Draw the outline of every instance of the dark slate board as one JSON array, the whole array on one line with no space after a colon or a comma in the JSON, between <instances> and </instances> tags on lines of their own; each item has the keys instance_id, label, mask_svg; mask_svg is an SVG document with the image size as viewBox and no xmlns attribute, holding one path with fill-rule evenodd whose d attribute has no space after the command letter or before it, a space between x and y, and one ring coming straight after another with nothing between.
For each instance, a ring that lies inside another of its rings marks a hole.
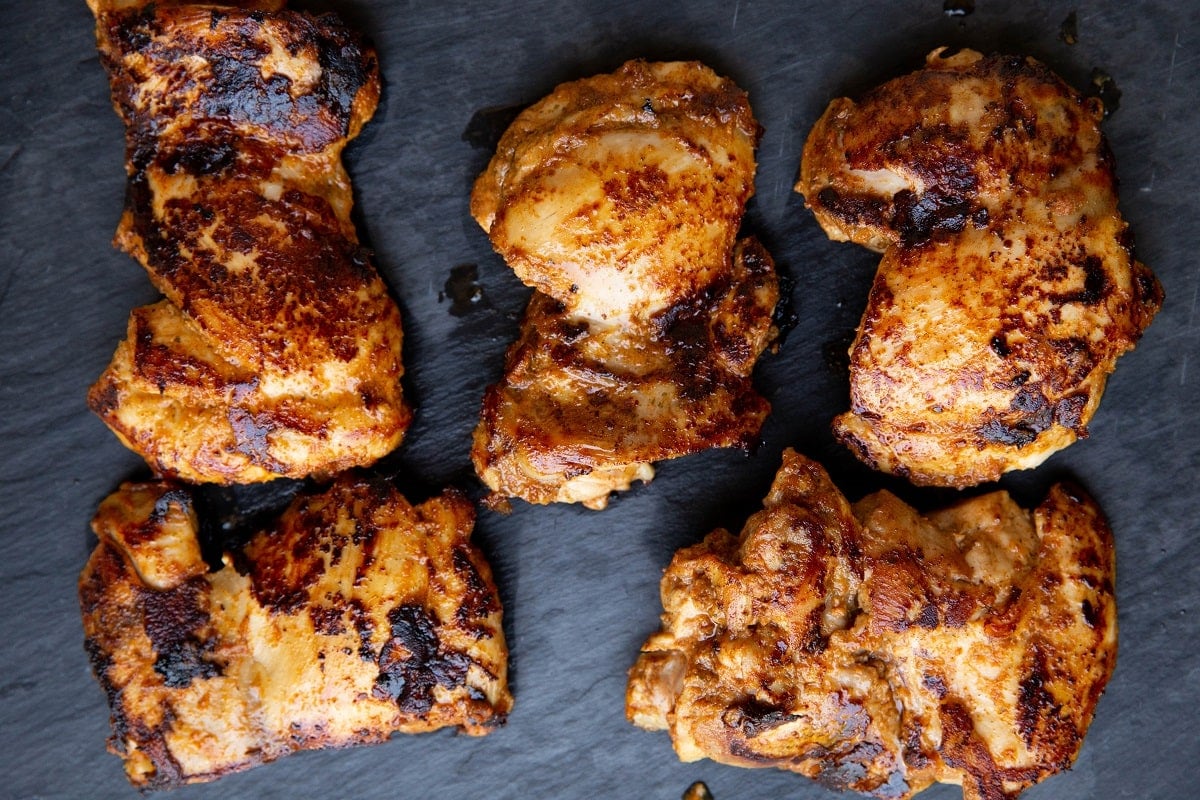
<instances>
[{"instance_id":1,"label":"dark slate board","mask_svg":"<svg viewBox=\"0 0 1200 800\"><path fill-rule=\"evenodd\" d=\"M641 641L658 624L657 580L673 551L719 525L737 528L764 494L785 445L821 459L852 498L886 485L926 508L948 498L871 474L832 442L827 422L845 406L847 383L835 357L858 320L877 257L860 248L828 242L791 189L804 136L827 102L917 66L928 49L943 43L1034 54L1081 87L1097 66L1110 74L1123 94L1107 126L1141 258L1157 271L1168 293L1165 309L1112 379L1089 439L1057 455L1040 469L1004 480L1024 502L1035 502L1055 479L1072 476L1102 501L1118 540L1121 652L1117 669L1075 769L1028 792L1028 798L1177 798L1193 796L1200 746L1193 724L1200 695L1198 493L1200 338L1196 309L1200 244L1200 11L1195 3L978 1L970 16L948 17L937 0L893 2L515 2L485 5L351 0L343 12L377 42L386 82L383 105L347 158L356 186L360 226L405 311L407 390L419 406L417 421L389 466L414 501L454 484L480 495L466 455L483 387L496 378L527 294L468 216L468 190L491 152L463 137L477 111L529 103L561 81L612 69L629 57L702 59L746 88L764 130L757 187L744 227L762 237L794 282L798 323L778 353L763 360L756 380L775 408L757 453L715 452L665 464L654 483L629 492L604 512L516 504L511 517L481 511L476 536L493 561L506 609L516 707L506 728L479 740L447 733L398 738L380 747L302 754L172 796L180 798L575 798L676 798L694 780L705 780L718 799L835 796L795 775L676 761L667 736L636 730L623 719L624 677ZM123 195L122 134L92 42L92 20L82 0L8 3L0 39L0 497L4 557L0 561L0 796L53 798L133 797L118 760L104 751L109 714L83 652L74 581L93 543L87 524L101 497L144 468L85 408L84 391L108 361L131 308L155 297L139 266L110 247ZM441 296L455 266L475 265L485 300L463 317ZM1078 44L1060 41L1060 23L1077 10ZM954 799L959 790L941 786L926 796Z\"/></svg>"}]
</instances>

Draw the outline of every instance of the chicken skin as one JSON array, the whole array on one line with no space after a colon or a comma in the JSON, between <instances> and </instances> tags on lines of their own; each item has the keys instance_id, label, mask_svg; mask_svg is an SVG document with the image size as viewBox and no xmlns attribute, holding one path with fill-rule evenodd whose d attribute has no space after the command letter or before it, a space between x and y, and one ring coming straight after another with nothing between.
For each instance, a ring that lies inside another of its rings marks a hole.
<instances>
[{"instance_id":1,"label":"chicken skin","mask_svg":"<svg viewBox=\"0 0 1200 800\"><path fill-rule=\"evenodd\" d=\"M397 447L412 416L401 395L401 328L399 310L359 242L351 219L352 191L340 154L374 112L380 88L376 55L335 18L281 10L282 3L202 5L89 0L97 21L97 44L110 77L115 108L127 127L128 192L115 243L141 263L166 300L133 311L126 338L88 395L89 405L127 446L142 455L159 474L192 482L241 483L323 474L372 463Z\"/></svg>"},{"instance_id":2,"label":"chicken skin","mask_svg":"<svg viewBox=\"0 0 1200 800\"><path fill-rule=\"evenodd\" d=\"M908 798L936 782L959 783L967 800L1015 797L1025 788L1072 765L1115 663L1117 642L1113 542L1097 504L1073 487L1058 485L1032 514L1021 509L1003 491L979 497L924 517L886 491L850 505L816 463L788 450L762 511L751 517L739 537L720 529L676 555L662 579L663 629L649 638L630 673L626 715L644 729L668 729L682 761L706 758L746 767L772 766L799 772L830 787L890 798Z\"/></svg>"},{"instance_id":3,"label":"chicken skin","mask_svg":"<svg viewBox=\"0 0 1200 800\"><path fill-rule=\"evenodd\" d=\"M760 132L743 91L700 64L631 62L613 73L564 84L520 114L501 139L496 154L473 188L470 211L519 278L536 290L525 314L520 339L509 349L503 380L488 389L471 453L478 473L498 497L519 497L533 503L578 502L595 509L604 508L611 493L654 476L652 463L713 447L750 446L770 408L749 381L756 360L775 335L772 319L779 292L773 261L757 240L736 238L744 208L753 191L754 151Z\"/></svg>"},{"instance_id":4,"label":"chicken skin","mask_svg":"<svg viewBox=\"0 0 1200 800\"><path fill-rule=\"evenodd\" d=\"M855 242L884 254L850 355L851 409L833 422L836 436L870 466L923 484L961 487L994 480L1006 471L1031 467L1083 436L1118 357L1132 348L1161 305L1163 291L1151 271L1133 258L1130 235L1118 209L1112 156L1098 126L1103 111L1098 99L1084 99L1044 66L1030 59L939 49L929 55L925 69L878 86L857 103L845 98L833 101L807 138L797 188L830 238Z\"/></svg>"},{"instance_id":5,"label":"chicken skin","mask_svg":"<svg viewBox=\"0 0 1200 800\"><path fill-rule=\"evenodd\" d=\"M112 709L112 751L123 758L129 781L139 788L163 788L210 780L301 750L382 742L395 732L418 733L450 725L477 736L503 722L512 702L506 683L507 654L501 623L501 608L488 565L469 541L475 513L469 501L454 491L413 507L390 485L344 473L325 492L299 497L275 523L235 553L226 553L223 569L212 573L200 554L193 500L188 490L167 482L126 484L103 502L92 524L100 540L81 576L79 587L87 649Z\"/></svg>"}]
</instances>

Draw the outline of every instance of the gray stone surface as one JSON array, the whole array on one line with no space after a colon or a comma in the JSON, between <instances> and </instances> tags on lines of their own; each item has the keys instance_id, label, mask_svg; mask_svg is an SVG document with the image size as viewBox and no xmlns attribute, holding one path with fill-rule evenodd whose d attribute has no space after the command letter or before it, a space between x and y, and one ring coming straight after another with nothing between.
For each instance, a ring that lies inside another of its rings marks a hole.
<instances>
[{"instance_id":1,"label":"gray stone surface","mask_svg":"<svg viewBox=\"0 0 1200 800\"><path fill-rule=\"evenodd\" d=\"M386 83L382 108L349 154L361 227L405 312L407 389L420 408L406 443L388 462L415 501L450 483L480 495L467 455L483 386L496 378L527 294L468 216L468 189L490 154L461 136L477 110L531 102L560 81L614 68L628 57L702 59L746 88L764 130L757 187L744 227L762 237L794 281L798 327L760 367L757 382L775 407L756 455L717 451L665 464L655 482L623 496L605 512L517 505L509 517L481 511L476 536L492 559L506 607L516 705L507 727L480 741L448 733L398 738L380 747L300 754L173 798L677 798L692 781L705 780L717 799L835 796L795 775L677 762L666 736L635 730L623 718L624 674L658 615L657 580L673 551L719 525L736 528L763 496L785 445L820 458L852 498L886 485L926 508L951 495L917 490L868 472L831 441L827 423L846 403L847 380L825 357L856 325L877 258L861 248L828 242L791 189L804 136L828 101L917 66L926 51L941 43L1037 55L1079 86L1097 66L1112 74L1123 96L1107 126L1141 259L1156 270L1167 290L1166 306L1135 352L1122 359L1087 440L1004 484L1032 503L1059 477L1073 476L1102 502L1117 536L1121 641L1118 667L1075 769L1028 792L1028 798L1180 798L1193 796L1200 745L1194 726L1200 681L1199 436L1200 328L1196 328L1200 203L1200 11L1194 2L979 2L970 17L947 18L936 0L892 2L568 2L448 3L351 0L343 9L378 45ZM110 247L123 196L122 134L93 45L90 16L82 0L7 3L0 32L0 538L0 797L132 798L118 759L104 752L108 712L83 652L74 581L93 543L87 524L100 498L145 467L85 409L84 392L108 361L131 308L155 297L139 266ZM465 317L452 316L439 294L455 265L476 264L487 301ZM1078 44L1059 41L1059 24L1078 11ZM927 797L957 798L956 787L940 787Z\"/></svg>"}]
</instances>

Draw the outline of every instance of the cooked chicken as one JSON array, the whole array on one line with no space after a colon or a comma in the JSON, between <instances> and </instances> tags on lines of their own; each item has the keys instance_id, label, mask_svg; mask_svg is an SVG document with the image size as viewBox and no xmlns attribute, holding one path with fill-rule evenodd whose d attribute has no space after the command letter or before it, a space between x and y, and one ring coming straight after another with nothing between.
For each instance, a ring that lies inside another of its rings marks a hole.
<instances>
[{"instance_id":1,"label":"cooked chicken","mask_svg":"<svg viewBox=\"0 0 1200 800\"><path fill-rule=\"evenodd\" d=\"M129 781L143 789L211 780L299 750L383 742L394 732L417 733L451 725L476 736L503 722L512 702L506 683L506 652L498 597L487 563L469 541L474 519L473 505L453 491L413 508L392 486L344 474L325 492L297 498L272 527L256 535L241 552L225 555L223 569L210 573L197 544L197 520L189 491L167 482L127 484L103 502L92 525L100 540L79 581L87 650L111 705L113 732L110 748L124 759Z\"/></svg>"},{"instance_id":2,"label":"cooked chicken","mask_svg":"<svg viewBox=\"0 0 1200 800\"><path fill-rule=\"evenodd\" d=\"M1073 763L1116 658L1117 633L1112 536L1096 504L1076 489L1058 485L1033 513L1022 510L1002 491L924 517L885 491L850 506L819 465L789 451L761 512L753 515L738 538L721 529L676 554L662 581L663 628L647 640L628 683L627 715L637 726L669 730L681 760L712 759L733 765L790 769L834 787L890 798L908 798L935 782L961 783L966 800L1009 797Z\"/></svg>"},{"instance_id":3,"label":"cooked chicken","mask_svg":"<svg viewBox=\"0 0 1200 800\"><path fill-rule=\"evenodd\" d=\"M1082 98L1043 65L1029 59L939 49L929 55L925 69L879 86L857 103L843 98L832 102L807 139L797 187L831 239L854 241L884 254L851 354L851 410L835 419L835 434L866 463L921 484L965 486L995 479L1005 471L1032 467L1084 435L1118 356L1131 349L1162 303L1162 289L1151 272L1133 258L1127 225L1119 215L1112 156L1098 126L1103 110L1098 100Z\"/></svg>"},{"instance_id":4,"label":"cooked chicken","mask_svg":"<svg viewBox=\"0 0 1200 800\"><path fill-rule=\"evenodd\" d=\"M372 115L380 92L375 54L333 17L278 10L282 3L245 3L271 10L249 11L230 6L88 0L97 19L98 46L110 76L115 107L127 126L128 199L115 242L142 264L167 300L132 312L127 337L89 394L89 404L124 442L162 474L196 482L241 483L322 474L371 463L397 447L412 415L401 397L401 331L399 310L357 239L350 215L352 192L340 152Z\"/></svg>"},{"instance_id":5,"label":"cooked chicken","mask_svg":"<svg viewBox=\"0 0 1200 800\"><path fill-rule=\"evenodd\" d=\"M754 149L760 132L743 91L700 64L631 62L613 73L565 84L520 114L501 139L496 155L473 187L471 212L519 278L537 290L523 320L521 338L508 352L504 379L487 391L472 454L479 475L498 496L516 496L533 503L574 502L603 509L611 492L653 477L652 462L719 446L749 446L770 408L749 383L753 365L774 334L772 319L779 288L771 257L754 239L735 240L745 205L753 191Z\"/></svg>"}]
</instances>

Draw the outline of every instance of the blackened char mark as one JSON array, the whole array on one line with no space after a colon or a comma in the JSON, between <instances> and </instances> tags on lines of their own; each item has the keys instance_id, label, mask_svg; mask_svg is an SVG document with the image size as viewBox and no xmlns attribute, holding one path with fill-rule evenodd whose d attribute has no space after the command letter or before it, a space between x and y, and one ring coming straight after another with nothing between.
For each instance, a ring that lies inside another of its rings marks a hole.
<instances>
[{"instance_id":1,"label":"blackened char mark","mask_svg":"<svg viewBox=\"0 0 1200 800\"><path fill-rule=\"evenodd\" d=\"M1078 733L1071 722L1061 717L1062 706L1046 685L1053 679L1044 653L1035 643L1025 676L1021 679L1016 700L1016 725L1027 747L1034 752L1042 753L1044 758L1049 758L1053 769L1067 769L1072 761L1073 746L1078 739Z\"/></svg>"},{"instance_id":2,"label":"blackened char mark","mask_svg":"<svg viewBox=\"0 0 1200 800\"><path fill-rule=\"evenodd\" d=\"M883 199L871 196L843 195L831 187L826 187L817 194L817 205L850 226L859 227L879 227L884 225L888 219L887 204Z\"/></svg>"},{"instance_id":3,"label":"blackened char mark","mask_svg":"<svg viewBox=\"0 0 1200 800\"><path fill-rule=\"evenodd\" d=\"M289 529L275 532L274 546L258 547L250 565L251 590L259 603L272 613L291 615L304 611L312 599L311 592L326 570L326 556L322 548L330 542L328 531L331 523L324 514L325 509L302 503L294 521L289 523L296 531L294 538Z\"/></svg>"},{"instance_id":4,"label":"blackened char mark","mask_svg":"<svg viewBox=\"0 0 1200 800\"><path fill-rule=\"evenodd\" d=\"M282 11L270 14L231 8L211 11L202 29L195 26L191 8L149 4L137 14L105 14L108 36L115 49L106 60L113 81L114 95L130 128L130 150L155 138L163 122L186 113L207 123L215 121L258 127L297 143L303 151L316 152L350 133L354 101L378 71L375 54L356 33L349 30L332 13L315 17L301 12ZM264 68L272 50L272 38L279 38L291 54L300 55L302 47L312 46L321 73L313 86L298 90L289 77ZM153 119L139 105L140 78L125 67L135 53L153 76L171 76L179 85L171 84ZM202 81L180 79L180 65L197 54L204 60L207 73Z\"/></svg>"},{"instance_id":5,"label":"blackened char mark","mask_svg":"<svg viewBox=\"0 0 1200 800\"><path fill-rule=\"evenodd\" d=\"M1164 295L1162 286L1155 275L1144 265L1139 262L1134 262L1136 294L1138 301L1148 308L1155 311L1162 306Z\"/></svg>"},{"instance_id":6,"label":"blackened char mark","mask_svg":"<svg viewBox=\"0 0 1200 800\"><path fill-rule=\"evenodd\" d=\"M714 366L713 347L710 328L710 316L718 298L728 290L728 283L719 281L695 295L680 301L656 315L653 321L661 339L665 342L672 365L672 378L678 385L681 396L689 400L701 400L718 390L722 376Z\"/></svg>"},{"instance_id":7,"label":"blackened char mark","mask_svg":"<svg viewBox=\"0 0 1200 800\"><path fill-rule=\"evenodd\" d=\"M371 641L375 626L369 611L362 602L356 599L347 601L347 607L351 621L359 638L359 646L358 653L360 658L365 661L374 661L376 657Z\"/></svg>"},{"instance_id":8,"label":"blackened char mark","mask_svg":"<svg viewBox=\"0 0 1200 800\"><path fill-rule=\"evenodd\" d=\"M975 731L974 722L967 708L956 700L943 701L939 710L943 729L943 740L940 750L941 758L947 765L964 773L963 786L972 792L972 796L985 800L1010 800L1010 795L1004 791L1003 777L991 753Z\"/></svg>"},{"instance_id":9,"label":"blackened char mark","mask_svg":"<svg viewBox=\"0 0 1200 800\"><path fill-rule=\"evenodd\" d=\"M255 414L238 407L231 407L226 415L236 442L233 450L245 456L253 463L273 472L285 472L285 467L271 457L268 437L277 430L275 423L269 414Z\"/></svg>"},{"instance_id":10,"label":"blackened char mark","mask_svg":"<svg viewBox=\"0 0 1200 800\"><path fill-rule=\"evenodd\" d=\"M208 582L200 577L188 581L169 591L137 590L137 597L142 610L145 631L156 653L156 659L153 667L169 688L186 688L193 680L211 678L221 675L221 666L212 659L213 641L204 634L209 622L207 604Z\"/></svg>"},{"instance_id":11,"label":"blackened char mark","mask_svg":"<svg viewBox=\"0 0 1200 800\"><path fill-rule=\"evenodd\" d=\"M181 171L187 174L199 176L219 175L231 167L238 159L238 144L228 132L222 132L207 138L201 138L194 133L172 149L163 153L160 157L160 162L164 172L169 175L173 175Z\"/></svg>"},{"instance_id":12,"label":"blackened char mark","mask_svg":"<svg viewBox=\"0 0 1200 800\"><path fill-rule=\"evenodd\" d=\"M348 134L348 122L353 103L358 93L378 68L374 52L357 33L346 28L336 14L330 13L317 17L316 34L318 45L318 59L323 72L317 94L337 109L339 118L343 121L343 135Z\"/></svg>"},{"instance_id":13,"label":"blackened char mark","mask_svg":"<svg viewBox=\"0 0 1200 800\"><path fill-rule=\"evenodd\" d=\"M722 720L727 727L735 728L746 738L753 738L764 732L796 720L799 716L753 698L748 698L741 703L725 712Z\"/></svg>"},{"instance_id":14,"label":"blackened char mark","mask_svg":"<svg viewBox=\"0 0 1200 800\"><path fill-rule=\"evenodd\" d=\"M820 771L815 779L822 785L838 791L854 791L871 794L880 798L901 798L909 792L899 765L891 764L893 768L887 775L887 780L879 784L877 775L879 757L885 753L883 745L875 741L864 741L857 743L848 753L831 753L820 761Z\"/></svg>"},{"instance_id":15,"label":"blackened char mark","mask_svg":"<svg viewBox=\"0 0 1200 800\"><path fill-rule=\"evenodd\" d=\"M481 619L500 609L495 594L477 569L466 546L455 546L452 555L452 563L455 571L463 581L464 587L463 598L456 612L457 622L465 625Z\"/></svg>"},{"instance_id":16,"label":"blackened char mark","mask_svg":"<svg viewBox=\"0 0 1200 800\"><path fill-rule=\"evenodd\" d=\"M399 606L388 613L392 636L383 647L378 662L380 669L373 691L374 696L381 699L389 698L395 701L402 712L413 714L426 714L433 705L433 688L439 685L452 689L464 684L470 661L469 657L458 651L443 650L436 631L437 623L430 611L417 604L410 603Z\"/></svg>"},{"instance_id":17,"label":"blackened char mark","mask_svg":"<svg viewBox=\"0 0 1200 800\"><path fill-rule=\"evenodd\" d=\"M1086 438L1088 434L1087 428L1082 423L1083 413L1089 399L1088 395L1084 393L1061 398L1055 405L1054 412L1054 418L1056 423L1064 427L1071 429L1082 438Z\"/></svg>"},{"instance_id":18,"label":"blackened char mark","mask_svg":"<svg viewBox=\"0 0 1200 800\"><path fill-rule=\"evenodd\" d=\"M940 233L958 233L965 230L968 221L975 213L970 200L965 197L929 192L919 196L908 190L903 190L895 195L893 225L905 246L914 247L924 244Z\"/></svg>"},{"instance_id":19,"label":"blackened char mark","mask_svg":"<svg viewBox=\"0 0 1200 800\"><path fill-rule=\"evenodd\" d=\"M314 630L318 634L328 636L336 636L345 632L344 603L338 603L332 606L320 606L314 605L309 608L309 614Z\"/></svg>"},{"instance_id":20,"label":"blackened char mark","mask_svg":"<svg viewBox=\"0 0 1200 800\"><path fill-rule=\"evenodd\" d=\"M1104 300L1109 291L1110 287L1101 259L1093 255L1088 255L1080 266L1084 273L1084 282L1082 287L1075 291L1052 295L1052 299L1059 303L1078 303L1089 306L1096 305Z\"/></svg>"},{"instance_id":21,"label":"blackened char mark","mask_svg":"<svg viewBox=\"0 0 1200 800\"><path fill-rule=\"evenodd\" d=\"M284 75L263 73L262 63L269 50L260 31L265 15L230 13L217 26L230 29L205 56L210 64L212 82L201 96L199 110L206 117L247 123L282 132L290 130L301 137L307 147L318 150L337 137L347 136L354 99L375 68L375 57L331 14L313 19L302 14L283 12L278 18L296 40L314 42L321 71L318 83L312 90L293 97L292 82Z\"/></svg>"},{"instance_id":22,"label":"blackened char mark","mask_svg":"<svg viewBox=\"0 0 1200 800\"><path fill-rule=\"evenodd\" d=\"M1021 448L1031 443L1044 431L1051 427L1055 421L1055 410L1049 404L1046 398L1036 386L1024 386L1016 394L1010 404L1010 411L1017 415L1015 420L992 419L982 425L977 429L980 436L989 442Z\"/></svg>"}]
</instances>

